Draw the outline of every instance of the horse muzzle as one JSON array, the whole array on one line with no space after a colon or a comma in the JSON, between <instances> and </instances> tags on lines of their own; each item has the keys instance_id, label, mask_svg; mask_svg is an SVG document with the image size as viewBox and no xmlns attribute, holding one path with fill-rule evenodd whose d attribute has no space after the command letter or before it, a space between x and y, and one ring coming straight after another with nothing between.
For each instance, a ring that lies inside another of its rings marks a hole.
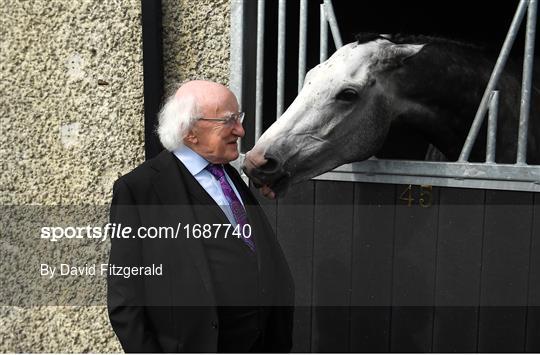
<instances>
[{"instance_id":1,"label":"horse muzzle","mask_svg":"<svg viewBox=\"0 0 540 355\"><path fill-rule=\"evenodd\" d=\"M284 170L282 161L277 157L266 154L264 155L252 150L246 154L243 166L242 167L243 171L249 176L256 188L266 185L278 194L286 191L287 190L290 174Z\"/></svg>"}]
</instances>

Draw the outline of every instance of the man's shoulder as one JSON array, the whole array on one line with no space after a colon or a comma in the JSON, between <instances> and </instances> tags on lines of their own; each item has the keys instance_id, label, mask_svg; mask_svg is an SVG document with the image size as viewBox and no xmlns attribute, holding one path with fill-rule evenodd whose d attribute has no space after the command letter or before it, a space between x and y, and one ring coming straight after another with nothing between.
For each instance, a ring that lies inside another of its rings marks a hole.
<instances>
[{"instance_id":1,"label":"man's shoulder","mask_svg":"<svg viewBox=\"0 0 540 355\"><path fill-rule=\"evenodd\" d=\"M145 161L129 172L116 179L115 184L124 183L133 188L140 187L151 183L154 177L159 173L161 168L167 164L173 162L174 158L170 152L164 150L155 157Z\"/></svg>"}]
</instances>

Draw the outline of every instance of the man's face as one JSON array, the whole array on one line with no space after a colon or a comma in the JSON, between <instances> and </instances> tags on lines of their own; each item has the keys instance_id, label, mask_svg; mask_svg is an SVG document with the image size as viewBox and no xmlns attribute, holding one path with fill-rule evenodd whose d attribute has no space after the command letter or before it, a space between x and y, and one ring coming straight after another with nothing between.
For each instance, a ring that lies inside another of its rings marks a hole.
<instances>
[{"instance_id":1,"label":"man's face","mask_svg":"<svg viewBox=\"0 0 540 355\"><path fill-rule=\"evenodd\" d=\"M200 120L195 122L193 128L188 136L186 145L210 162L216 164L223 164L237 159L239 155L238 148L238 139L244 136L245 132L241 123L235 122L231 126L219 121L212 121ZM230 91L216 95L210 95L199 101L199 110L202 118L207 119L228 117L239 110L236 98Z\"/></svg>"}]
</instances>

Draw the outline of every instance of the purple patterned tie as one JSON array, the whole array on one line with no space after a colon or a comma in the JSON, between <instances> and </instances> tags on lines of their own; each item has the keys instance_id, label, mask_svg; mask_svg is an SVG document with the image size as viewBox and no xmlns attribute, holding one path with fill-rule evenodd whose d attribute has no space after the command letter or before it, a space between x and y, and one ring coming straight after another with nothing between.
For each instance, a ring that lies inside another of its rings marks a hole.
<instances>
[{"instance_id":1,"label":"purple patterned tie","mask_svg":"<svg viewBox=\"0 0 540 355\"><path fill-rule=\"evenodd\" d=\"M219 182L222 190L228 202L233 214L234 218L237 223L239 227L240 231L243 231L243 226L248 223L247 219L247 215L245 210L242 204L231 186L227 180L225 176L225 172L222 165L208 164L205 169L209 171ZM254 252L255 250L255 245L253 239L250 237L246 238L243 234L243 240L250 249Z\"/></svg>"}]
</instances>

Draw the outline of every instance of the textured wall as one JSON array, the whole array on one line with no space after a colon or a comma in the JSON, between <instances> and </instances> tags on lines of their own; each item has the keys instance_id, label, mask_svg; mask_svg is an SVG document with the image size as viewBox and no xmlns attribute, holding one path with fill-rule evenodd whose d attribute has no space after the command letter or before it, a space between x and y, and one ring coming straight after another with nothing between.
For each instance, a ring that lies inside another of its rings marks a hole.
<instances>
[{"instance_id":1,"label":"textured wall","mask_svg":"<svg viewBox=\"0 0 540 355\"><path fill-rule=\"evenodd\" d=\"M53 205L83 205L106 206L110 202L112 183L117 176L130 170L144 160L142 48L140 19L141 13L140 0L36 0L32 1L4 0L0 9L0 160L1 164L0 187L0 205L5 212L6 206ZM166 81L168 85L191 78L204 77L227 83L229 47L229 0L207 0L193 1L163 0L164 14L163 20ZM105 307L0 307L0 352L120 352L121 348L109 324ZM2 242L0 246L0 265L3 273L9 267L16 269L30 263L17 256L17 249ZM103 298L103 282L88 290L98 300ZM102 252L105 244L96 250L96 256ZM0 288L13 286L0 283Z\"/></svg>"},{"instance_id":2,"label":"textured wall","mask_svg":"<svg viewBox=\"0 0 540 355\"><path fill-rule=\"evenodd\" d=\"M164 5L163 21L164 33L164 70L166 91L172 90L176 84L192 79L207 79L217 81L227 85L229 73L229 45L230 5L228 0L162 0Z\"/></svg>"}]
</instances>

